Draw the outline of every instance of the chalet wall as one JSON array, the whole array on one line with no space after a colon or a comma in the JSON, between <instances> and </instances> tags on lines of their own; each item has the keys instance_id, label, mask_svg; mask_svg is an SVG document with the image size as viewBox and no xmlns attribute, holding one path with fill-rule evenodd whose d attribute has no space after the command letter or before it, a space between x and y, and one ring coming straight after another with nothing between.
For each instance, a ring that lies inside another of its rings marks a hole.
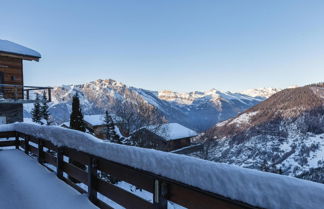
<instances>
[{"instance_id":1,"label":"chalet wall","mask_svg":"<svg viewBox=\"0 0 324 209\"><path fill-rule=\"evenodd\" d=\"M159 150L167 151L167 144L165 140L159 136L146 129L141 129L132 134L132 139L135 140L138 145L138 146L146 148L158 149Z\"/></svg>"},{"instance_id":2,"label":"chalet wall","mask_svg":"<svg viewBox=\"0 0 324 209\"><path fill-rule=\"evenodd\" d=\"M19 85L23 86L23 63L22 59L0 56L0 70L3 74L3 84ZM11 123L19 121L23 121L23 104L0 104L0 116L6 117L6 123ZM15 99L17 94L17 99L23 99L23 89L19 88L16 92L14 87L0 87L1 95L2 96L7 99Z\"/></svg>"},{"instance_id":3,"label":"chalet wall","mask_svg":"<svg viewBox=\"0 0 324 209\"><path fill-rule=\"evenodd\" d=\"M186 138L185 138L173 140L168 141L168 150L170 151L182 148L183 147L189 146L191 144L190 137Z\"/></svg>"},{"instance_id":4,"label":"chalet wall","mask_svg":"<svg viewBox=\"0 0 324 209\"><path fill-rule=\"evenodd\" d=\"M0 72L4 72L4 80L3 84L19 85L23 85L23 63L22 59L2 56L0 56ZM3 91L4 93L5 98L15 98L15 92L14 88L10 87L2 87L2 89L0 89L0 91ZM22 94L23 90L21 88L17 90L18 95L19 96L17 97L21 99L23 95Z\"/></svg>"},{"instance_id":5,"label":"chalet wall","mask_svg":"<svg viewBox=\"0 0 324 209\"><path fill-rule=\"evenodd\" d=\"M135 139L137 143L138 143L140 147L151 148L164 151L170 151L182 148L183 147L189 146L191 143L191 139L190 137L173 140L165 140L161 137L151 132L146 129L140 129L132 135L133 139Z\"/></svg>"},{"instance_id":6,"label":"chalet wall","mask_svg":"<svg viewBox=\"0 0 324 209\"><path fill-rule=\"evenodd\" d=\"M5 116L6 118L6 123L21 122L23 121L23 104L0 104L0 116Z\"/></svg>"}]
</instances>

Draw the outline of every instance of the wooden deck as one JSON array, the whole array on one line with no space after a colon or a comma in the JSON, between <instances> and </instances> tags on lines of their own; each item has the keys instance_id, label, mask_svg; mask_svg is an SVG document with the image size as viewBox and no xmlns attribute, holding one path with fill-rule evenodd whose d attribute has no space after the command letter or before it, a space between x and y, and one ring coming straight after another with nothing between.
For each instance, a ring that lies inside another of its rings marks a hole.
<instances>
[{"instance_id":1,"label":"wooden deck","mask_svg":"<svg viewBox=\"0 0 324 209\"><path fill-rule=\"evenodd\" d=\"M54 173L50 172L45 168L39 164L38 164L36 160L26 155L21 151L17 150L5 150L0 152L0 208L3 209L68 209L93 209L98 208L90 202L87 197L81 195L56 177Z\"/></svg>"}]
</instances>

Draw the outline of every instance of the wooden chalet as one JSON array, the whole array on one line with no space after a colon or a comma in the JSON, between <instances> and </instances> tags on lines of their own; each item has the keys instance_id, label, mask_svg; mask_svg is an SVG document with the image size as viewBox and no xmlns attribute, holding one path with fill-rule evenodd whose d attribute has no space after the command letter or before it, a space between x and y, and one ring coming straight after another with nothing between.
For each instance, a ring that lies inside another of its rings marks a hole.
<instances>
[{"instance_id":1,"label":"wooden chalet","mask_svg":"<svg viewBox=\"0 0 324 209\"><path fill-rule=\"evenodd\" d=\"M23 121L23 103L32 103L35 101L30 98L30 92L36 90L47 90L49 100L51 100L51 87L44 87L24 86L23 60L32 61L36 61L38 62L41 57L40 53L28 48L18 44L5 40L0 40L0 124L7 123L11 123L16 122Z\"/></svg>"},{"instance_id":2,"label":"wooden chalet","mask_svg":"<svg viewBox=\"0 0 324 209\"><path fill-rule=\"evenodd\" d=\"M191 139L199 134L192 130L177 123L168 123L164 124L155 126L147 126L140 129L136 131L132 134L132 138L139 144L139 146L147 148L151 148L164 151L171 151L186 147L191 145Z\"/></svg>"},{"instance_id":3,"label":"wooden chalet","mask_svg":"<svg viewBox=\"0 0 324 209\"><path fill-rule=\"evenodd\" d=\"M106 133L106 124L104 123L104 119L105 115L103 114L99 114L95 115L84 115L84 121L86 128L98 138L102 139L106 139L107 138ZM115 125L116 126L119 128L121 127L120 124L122 123L122 119L119 117L113 114L109 114L112 118Z\"/></svg>"}]
</instances>

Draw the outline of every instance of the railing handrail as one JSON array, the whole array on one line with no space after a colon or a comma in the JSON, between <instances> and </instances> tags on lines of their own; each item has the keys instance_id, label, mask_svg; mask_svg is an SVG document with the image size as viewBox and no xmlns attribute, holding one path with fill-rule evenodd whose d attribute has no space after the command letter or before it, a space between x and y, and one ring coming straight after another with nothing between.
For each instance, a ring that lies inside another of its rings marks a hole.
<instances>
[{"instance_id":1,"label":"railing handrail","mask_svg":"<svg viewBox=\"0 0 324 209\"><path fill-rule=\"evenodd\" d=\"M93 203L101 208L112 208L97 198L97 193L100 193L110 199L127 208L150 208L167 209L167 201L171 201L182 206L190 208L216 208L221 209L230 208L234 209L245 208L258 208L248 204L233 200L214 193L208 192L192 186L164 177L145 171L115 162L87 153L66 147L58 147L48 140L34 137L30 135L24 134L17 131L11 131L7 132L0 132L0 138L15 137L15 140L4 141L0 142L0 147L7 146L14 146L18 149L22 148L26 154L32 154L37 156L39 162L45 166L45 162L57 168L56 172L58 177L76 189L81 192L86 192L68 179L64 177L63 172L67 174L82 183L88 185L88 197ZM112 184L106 182L96 177L98 171L104 172L113 176L121 180L129 183L147 191L153 193L153 203L147 201ZM69 162L65 162L63 156L67 156L71 160L88 167L88 171L83 170ZM57 153L56 156L51 155L43 150L45 148ZM37 147L31 143L37 144Z\"/></svg>"},{"instance_id":2,"label":"railing handrail","mask_svg":"<svg viewBox=\"0 0 324 209\"><path fill-rule=\"evenodd\" d=\"M18 87L31 88L36 90L39 89L53 89L53 87L47 87L41 86L43 87L37 86L28 86L24 85L12 84L0 84L0 87Z\"/></svg>"},{"instance_id":3,"label":"railing handrail","mask_svg":"<svg viewBox=\"0 0 324 209\"><path fill-rule=\"evenodd\" d=\"M34 91L41 90L47 91L48 101L51 101L52 98L51 91L54 88L52 87L45 87L29 86L13 84L0 84L0 89L1 87L2 91L7 90L11 88L14 89L14 97L10 96L5 97L5 99L15 99L13 100L21 99L25 100L25 94L23 93L26 93L26 100L30 100L30 91ZM20 93L17 91L21 91L21 92ZM22 91L20 90L24 90Z\"/></svg>"},{"instance_id":4,"label":"railing handrail","mask_svg":"<svg viewBox=\"0 0 324 209\"><path fill-rule=\"evenodd\" d=\"M9 84L0 84L0 87L23 87L23 85Z\"/></svg>"},{"instance_id":5,"label":"railing handrail","mask_svg":"<svg viewBox=\"0 0 324 209\"><path fill-rule=\"evenodd\" d=\"M24 88L30 88L30 90L33 89L33 90L42 89L53 89L53 87L45 87L31 86L24 86Z\"/></svg>"}]
</instances>

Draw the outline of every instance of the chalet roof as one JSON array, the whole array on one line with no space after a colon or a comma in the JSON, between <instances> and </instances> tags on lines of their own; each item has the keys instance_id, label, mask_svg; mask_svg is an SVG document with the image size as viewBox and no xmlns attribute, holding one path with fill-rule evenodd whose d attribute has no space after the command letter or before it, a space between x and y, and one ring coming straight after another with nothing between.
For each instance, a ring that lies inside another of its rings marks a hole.
<instances>
[{"instance_id":1,"label":"chalet roof","mask_svg":"<svg viewBox=\"0 0 324 209\"><path fill-rule=\"evenodd\" d=\"M167 141L174 140L184 138L193 137L198 135L196 131L190 129L180 124L176 123L169 123L165 124L159 125L154 125L143 127L144 128L152 132L161 137L165 140L169 140Z\"/></svg>"},{"instance_id":2,"label":"chalet roof","mask_svg":"<svg viewBox=\"0 0 324 209\"><path fill-rule=\"evenodd\" d=\"M16 55L31 57L38 59L41 58L41 54L40 53L36 51L21 45L15 43L7 40L1 40L0 38L0 53L6 53Z\"/></svg>"},{"instance_id":3,"label":"chalet roof","mask_svg":"<svg viewBox=\"0 0 324 209\"><path fill-rule=\"evenodd\" d=\"M103 114L98 114L96 115L84 115L84 121L92 125L93 126L98 126L106 124L104 122L105 115ZM122 122L122 118L121 118L118 116L114 114L110 114L110 115L112 118L115 124L116 123Z\"/></svg>"}]
</instances>

